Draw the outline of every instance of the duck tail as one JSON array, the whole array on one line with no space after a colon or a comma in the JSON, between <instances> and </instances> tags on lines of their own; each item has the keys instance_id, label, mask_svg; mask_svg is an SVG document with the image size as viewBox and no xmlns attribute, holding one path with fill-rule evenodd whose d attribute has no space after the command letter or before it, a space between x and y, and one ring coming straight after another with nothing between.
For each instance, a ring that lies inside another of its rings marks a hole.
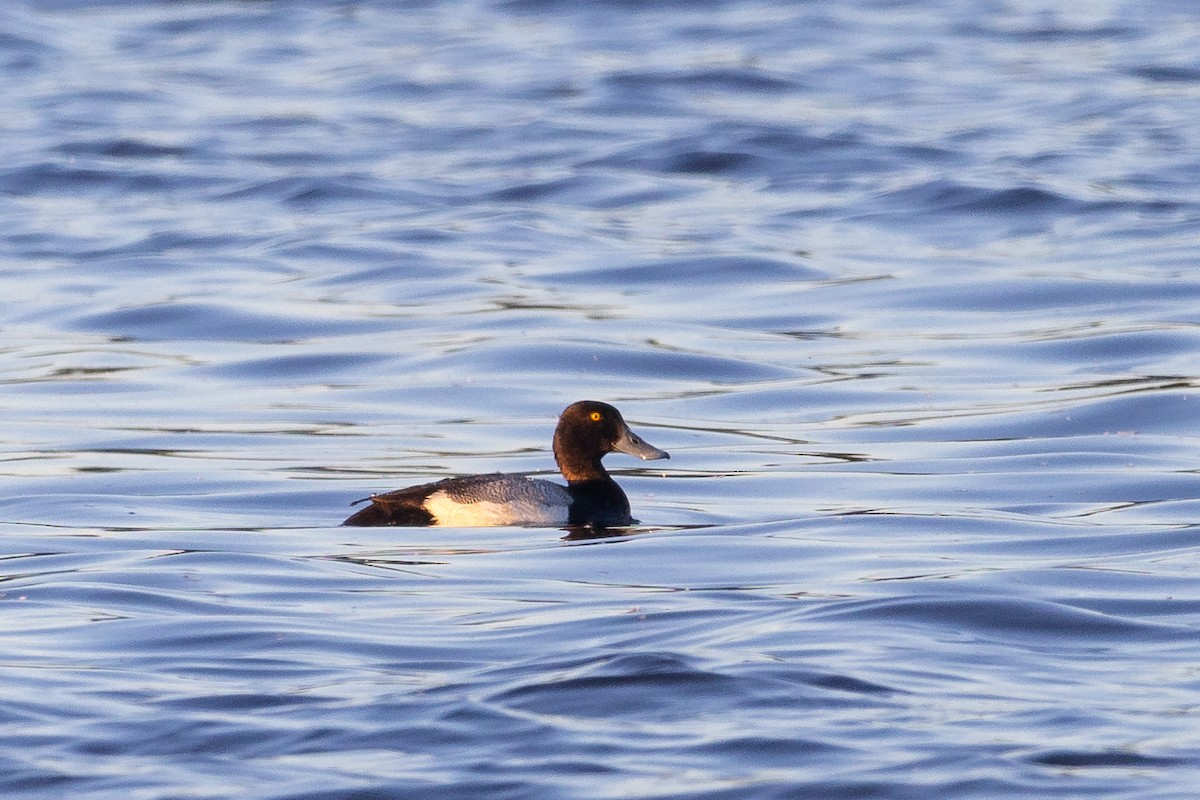
<instances>
[{"instance_id":1,"label":"duck tail","mask_svg":"<svg viewBox=\"0 0 1200 800\"><path fill-rule=\"evenodd\" d=\"M394 524L391 520L391 516L383 505L376 503L372 500L370 504L359 510L343 521L342 526L357 526L361 527L382 526Z\"/></svg>"},{"instance_id":2,"label":"duck tail","mask_svg":"<svg viewBox=\"0 0 1200 800\"><path fill-rule=\"evenodd\" d=\"M373 496L356 502L370 500L369 504L346 519L341 525L363 527L386 526L426 526L436 524L433 515L422 506L426 495L402 491Z\"/></svg>"}]
</instances>

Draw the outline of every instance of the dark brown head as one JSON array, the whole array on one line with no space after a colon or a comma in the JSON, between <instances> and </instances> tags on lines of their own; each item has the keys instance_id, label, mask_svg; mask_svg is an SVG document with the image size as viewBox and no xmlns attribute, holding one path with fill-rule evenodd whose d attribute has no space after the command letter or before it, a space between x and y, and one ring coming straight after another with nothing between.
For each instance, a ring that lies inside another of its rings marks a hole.
<instances>
[{"instance_id":1,"label":"dark brown head","mask_svg":"<svg viewBox=\"0 0 1200 800\"><path fill-rule=\"evenodd\" d=\"M608 479L607 473L601 464L603 456L614 451L633 455L645 460L669 458L669 454L648 444L630 430L617 409L610 405L594 401L580 401L569 406L562 413L555 431L553 449L560 470L569 483Z\"/></svg>"}]
</instances>

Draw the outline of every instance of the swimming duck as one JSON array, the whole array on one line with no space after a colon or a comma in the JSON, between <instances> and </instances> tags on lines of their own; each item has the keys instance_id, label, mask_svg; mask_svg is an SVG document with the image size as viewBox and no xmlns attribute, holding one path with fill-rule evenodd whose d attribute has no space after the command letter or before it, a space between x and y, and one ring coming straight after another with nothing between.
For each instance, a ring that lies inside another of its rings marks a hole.
<instances>
[{"instance_id":1,"label":"swimming duck","mask_svg":"<svg viewBox=\"0 0 1200 800\"><path fill-rule=\"evenodd\" d=\"M593 401L579 401L567 407L560 416L553 438L553 456L568 485L502 473L451 478L372 496L370 504L344 521L345 526L415 526L438 525L471 527L507 525L619 526L635 524L626 495L604 468L600 460L610 452L619 452L650 460L670 458L668 453L652 446L632 432L615 406Z\"/></svg>"}]
</instances>

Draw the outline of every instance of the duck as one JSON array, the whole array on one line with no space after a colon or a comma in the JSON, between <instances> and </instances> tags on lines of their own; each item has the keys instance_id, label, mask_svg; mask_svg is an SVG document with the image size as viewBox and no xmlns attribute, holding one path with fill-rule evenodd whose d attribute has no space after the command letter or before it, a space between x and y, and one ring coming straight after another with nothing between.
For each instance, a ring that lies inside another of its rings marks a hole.
<instances>
[{"instance_id":1,"label":"duck","mask_svg":"<svg viewBox=\"0 0 1200 800\"><path fill-rule=\"evenodd\" d=\"M614 451L647 460L669 459L669 453L647 443L630 429L617 409L606 403L587 400L573 403L561 413L553 435L553 456L567 485L520 475L499 473L454 477L371 496L355 503L371 502L341 523L346 526L441 526L474 527L512 525L608 528L636 525L627 497L602 464L602 457Z\"/></svg>"}]
</instances>

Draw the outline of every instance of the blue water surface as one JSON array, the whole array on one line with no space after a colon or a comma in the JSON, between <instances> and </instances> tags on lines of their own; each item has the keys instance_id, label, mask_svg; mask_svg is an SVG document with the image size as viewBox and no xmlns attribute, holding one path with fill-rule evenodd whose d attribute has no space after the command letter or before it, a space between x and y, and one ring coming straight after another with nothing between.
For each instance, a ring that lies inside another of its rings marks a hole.
<instances>
[{"instance_id":1,"label":"blue water surface","mask_svg":"<svg viewBox=\"0 0 1200 800\"><path fill-rule=\"evenodd\" d=\"M0 316L0 536L0 795L45 798L763 798L1194 798L1200 774L1200 391L1200 12L1189 2L610 2L19 2L1 11ZM642 525L599 539L548 528L343 528L352 501L371 493L454 475L501 470L553 476L550 436L560 409L584 397L611 402L670 462L608 458Z\"/></svg>"}]
</instances>

